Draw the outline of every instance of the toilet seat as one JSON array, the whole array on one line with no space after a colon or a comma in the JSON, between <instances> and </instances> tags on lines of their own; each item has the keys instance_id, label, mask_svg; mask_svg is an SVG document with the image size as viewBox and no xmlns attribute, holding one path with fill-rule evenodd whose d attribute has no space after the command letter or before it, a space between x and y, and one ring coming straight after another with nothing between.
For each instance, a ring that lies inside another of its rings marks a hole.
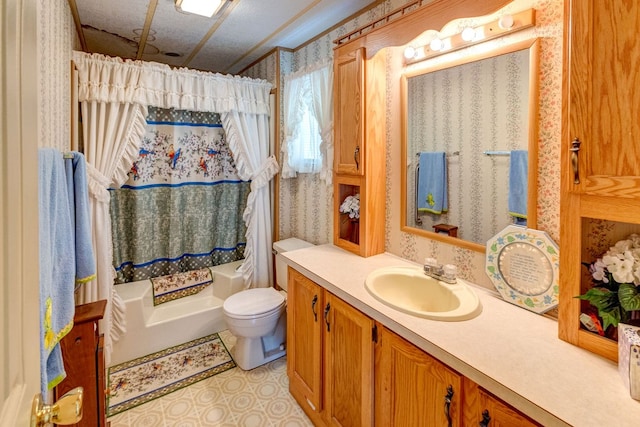
<instances>
[{"instance_id":1,"label":"toilet seat","mask_svg":"<svg viewBox=\"0 0 640 427\"><path fill-rule=\"evenodd\" d=\"M227 298L223 304L223 310L227 316L237 319L250 319L258 317L264 317L282 309L285 304L285 300L284 296L273 288L255 288L239 292Z\"/></svg>"}]
</instances>

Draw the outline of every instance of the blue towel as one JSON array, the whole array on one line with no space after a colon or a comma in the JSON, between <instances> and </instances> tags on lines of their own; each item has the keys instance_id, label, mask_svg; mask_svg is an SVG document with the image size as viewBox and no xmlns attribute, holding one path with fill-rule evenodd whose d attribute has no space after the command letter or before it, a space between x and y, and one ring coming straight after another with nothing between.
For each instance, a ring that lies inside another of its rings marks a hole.
<instances>
[{"instance_id":1,"label":"blue towel","mask_svg":"<svg viewBox=\"0 0 640 427\"><path fill-rule=\"evenodd\" d=\"M69 210L71 213L72 226L74 231L75 257L75 282L77 286L95 279L95 275L96 269L92 243L92 236L86 166L85 156L81 153L77 152L70 152L71 158L65 157L65 163L66 183L69 201Z\"/></svg>"},{"instance_id":2,"label":"blue towel","mask_svg":"<svg viewBox=\"0 0 640 427\"><path fill-rule=\"evenodd\" d=\"M75 271L75 264L73 234L63 156L59 151L52 149L39 149L39 156L39 271L40 293L41 349L41 392L46 399L49 390L59 383L66 377L59 342L73 328L73 318L75 311L74 293Z\"/></svg>"},{"instance_id":3,"label":"blue towel","mask_svg":"<svg viewBox=\"0 0 640 427\"><path fill-rule=\"evenodd\" d=\"M525 150L515 150L510 153L509 183L508 198L508 206L509 214L513 216L516 224L522 225L526 225L527 211L528 166L528 152ZM521 223L524 219L524 224Z\"/></svg>"},{"instance_id":4,"label":"blue towel","mask_svg":"<svg viewBox=\"0 0 640 427\"><path fill-rule=\"evenodd\" d=\"M444 152L421 152L419 158L419 164L418 185L417 198L418 210L422 212L428 212L436 214L441 214L448 211L448 192L447 179L446 156Z\"/></svg>"}]
</instances>

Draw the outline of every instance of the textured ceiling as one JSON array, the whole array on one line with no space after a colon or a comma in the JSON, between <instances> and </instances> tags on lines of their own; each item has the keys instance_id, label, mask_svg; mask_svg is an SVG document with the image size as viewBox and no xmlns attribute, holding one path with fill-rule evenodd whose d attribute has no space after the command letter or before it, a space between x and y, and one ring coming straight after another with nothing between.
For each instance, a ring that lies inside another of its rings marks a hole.
<instances>
[{"instance_id":1,"label":"textured ceiling","mask_svg":"<svg viewBox=\"0 0 640 427\"><path fill-rule=\"evenodd\" d=\"M220 11L211 18L181 13L174 8L174 0L68 0L77 25L83 50L88 52L165 63L171 65L224 73L237 74L276 47L295 48L361 10L382 0L226 0Z\"/></svg>"}]
</instances>

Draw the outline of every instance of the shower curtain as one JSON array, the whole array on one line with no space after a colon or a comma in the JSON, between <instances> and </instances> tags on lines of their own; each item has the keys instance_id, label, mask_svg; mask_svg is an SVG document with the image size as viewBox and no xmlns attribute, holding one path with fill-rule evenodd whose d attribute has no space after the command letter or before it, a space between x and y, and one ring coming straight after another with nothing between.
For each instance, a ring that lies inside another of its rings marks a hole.
<instances>
[{"instance_id":1,"label":"shower curtain","mask_svg":"<svg viewBox=\"0 0 640 427\"><path fill-rule=\"evenodd\" d=\"M125 329L124 307L114 290L115 269L112 264L112 243L108 187L122 185L126 180L132 164L138 155L148 106L195 111L215 112L220 113L240 179L252 182L243 218L247 226L245 260L241 269L246 287L264 287L269 285L272 276L271 247L271 212L269 206L269 182L279 169L274 155L268 156L270 97L271 84L263 80L182 69L172 69L166 64L128 60L74 51L73 60L78 73L78 98L82 108L83 132L83 150L87 159L91 203L94 250L97 266L97 280L87 284L78 296L77 303L84 303L102 299L108 300L102 329L108 332L105 336L105 361L109 363L113 344Z\"/></svg>"},{"instance_id":2,"label":"shower curtain","mask_svg":"<svg viewBox=\"0 0 640 427\"><path fill-rule=\"evenodd\" d=\"M242 259L245 246L246 226L242 218L251 184L240 180L218 114L149 107L146 130L138 155L131 168L127 182L120 188L111 189L111 215L113 235L114 265L117 274L116 283L123 283L199 269Z\"/></svg>"}]
</instances>

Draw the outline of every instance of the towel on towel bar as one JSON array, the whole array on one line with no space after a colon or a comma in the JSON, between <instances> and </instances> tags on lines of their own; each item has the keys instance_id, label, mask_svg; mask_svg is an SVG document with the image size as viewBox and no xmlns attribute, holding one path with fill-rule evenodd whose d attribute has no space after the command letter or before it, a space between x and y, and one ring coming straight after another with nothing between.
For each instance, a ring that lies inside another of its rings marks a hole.
<instances>
[{"instance_id":1,"label":"towel on towel bar","mask_svg":"<svg viewBox=\"0 0 640 427\"><path fill-rule=\"evenodd\" d=\"M421 152L419 156L419 168L418 179L417 204L419 212L427 212L435 214L441 214L448 211L448 198L446 154L443 152Z\"/></svg>"},{"instance_id":2,"label":"towel on towel bar","mask_svg":"<svg viewBox=\"0 0 640 427\"><path fill-rule=\"evenodd\" d=\"M513 150L510 155L509 181L508 200L508 206L509 214L514 217L514 222L519 225L526 225L527 213L528 164L528 152L525 150Z\"/></svg>"},{"instance_id":3,"label":"towel on towel bar","mask_svg":"<svg viewBox=\"0 0 640 427\"><path fill-rule=\"evenodd\" d=\"M72 328L75 309L74 294L75 272L75 260L73 256L73 231L66 182L64 161L62 153L54 149L44 148L39 150L39 262L41 341L41 391L44 397L48 395L48 390L60 383L66 377L59 342Z\"/></svg>"}]
</instances>

